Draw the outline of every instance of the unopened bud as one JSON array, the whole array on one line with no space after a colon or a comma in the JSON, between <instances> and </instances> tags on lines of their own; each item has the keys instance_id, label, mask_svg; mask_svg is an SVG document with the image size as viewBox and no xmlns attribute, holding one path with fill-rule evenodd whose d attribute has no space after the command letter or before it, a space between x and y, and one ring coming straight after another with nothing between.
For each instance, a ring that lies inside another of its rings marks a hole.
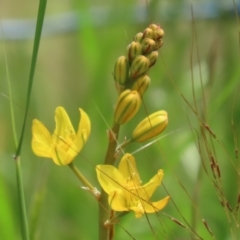
<instances>
[{"instance_id":1,"label":"unopened bud","mask_svg":"<svg viewBox=\"0 0 240 240\"><path fill-rule=\"evenodd\" d=\"M142 39L146 38L150 38L153 39L153 30L149 28L146 28L143 33L143 35Z\"/></svg>"},{"instance_id":2,"label":"unopened bud","mask_svg":"<svg viewBox=\"0 0 240 240\"><path fill-rule=\"evenodd\" d=\"M151 24L147 27L153 30L154 31L160 28L161 28L159 24Z\"/></svg>"},{"instance_id":3,"label":"unopened bud","mask_svg":"<svg viewBox=\"0 0 240 240\"><path fill-rule=\"evenodd\" d=\"M164 30L162 29L160 25L154 24L150 24L148 28L152 29L153 33L152 35L152 39L156 40L157 41L162 38L163 38L164 34Z\"/></svg>"},{"instance_id":4,"label":"unopened bud","mask_svg":"<svg viewBox=\"0 0 240 240\"><path fill-rule=\"evenodd\" d=\"M144 38L141 44L142 46L142 53L145 54L149 53L149 52L153 51L155 45L155 41L149 38Z\"/></svg>"},{"instance_id":5,"label":"unopened bud","mask_svg":"<svg viewBox=\"0 0 240 240\"><path fill-rule=\"evenodd\" d=\"M140 76L147 72L147 71L149 68L150 64L150 60L146 57L142 55L140 55L135 58L134 59L130 68L130 78L135 79Z\"/></svg>"},{"instance_id":6,"label":"unopened bud","mask_svg":"<svg viewBox=\"0 0 240 240\"><path fill-rule=\"evenodd\" d=\"M129 61L132 61L136 56L140 55L142 51L142 47L140 43L139 42L135 42L133 41L128 47L128 57Z\"/></svg>"},{"instance_id":7,"label":"unopened bud","mask_svg":"<svg viewBox=\"0 0 240 240\"><path fill-rule=\"evenodd\" d=\"M148 75L144 75L142 76L133 82L133 83L131 87L132 90L137 90L141 97L142 97L144 93L145 93L148 88L149 84L150 86L150 81L151 81L149 76Z\"/></svg>"},{"instance_id":8,"label":"unopened bud","mask_svg":"<svg viewBox=\"0 0 240 240\"><path fill-rule=\"evenodd\" d=\"M141 42L143 35L143 34L144 33L140 32L136 34L133 40L136 42Z\"/></svg>"},{"instance_id":9,"label":"unopened bud","mask_svg":"<svg viewBox=\"0 0 240 240\"><path fill-rule=\"evenodd\" d=\"M129 75L129 66L128 59L124 56L120 56L117 60L115 64L114 71L114 78L117 83L121 85L125 85L127 82Z\"/></svg>"},{"instance_id":10,"label":"unopened bud","mask_svg":"<svg viewBox=\"0 0 240 240\"><path fill-rule=\"evenodd\" d=\"M162 37L163 39L164 33L164 32L162 28L157 28L157 29L153 31L153 39L157 41L161 39Z\"/></svg>"},{"instance_id":11,"label":"unopened bud","mask_svg":"<svg viewBox=\"0 0 240 240\"><path fill-rule=\"evenodd\" d=\"M132 91L128 89L124 91L119 95L114 115L114 121L119 124L124 124L133 118L138 111L140 107L141 103L141 99L139 94L136 90Z\"/></svg>"},{"instance_id":12,"label":"unopened bud","mask_svg":"<svg viewBox=\"0 0 240 240\"><path fill-rule=\"evenodd\" d=\"M146 55L146 56L149 60L150 62L149 68L153 66L156 62L158 58L158 52L156 51L152 51L152 52Z\"/></svg>"},{"instance_id":13,"label":"unopened bud","mask_svg":"<svg viewBox=\"0 0 240 240\"><path fill-rule=\"evenodd\" d=\"M158 50L163 44L163 40L161 39L157 41L155 41L155 45L153 50Z\"/></svg>"},{"instance_id":14,"label":"unopened bud","mask_svg":"<svg viewBox=\"0 0 240 240\"><path fill-rule=\"evenodd\" d=\"M160 111L158 111L150 115L140 122L135 129L132 134L132 141L141 142L148 140L160 134L166 127L168 123L168 116L166 111L162 110Z\"/></svg>"}]
</instances>

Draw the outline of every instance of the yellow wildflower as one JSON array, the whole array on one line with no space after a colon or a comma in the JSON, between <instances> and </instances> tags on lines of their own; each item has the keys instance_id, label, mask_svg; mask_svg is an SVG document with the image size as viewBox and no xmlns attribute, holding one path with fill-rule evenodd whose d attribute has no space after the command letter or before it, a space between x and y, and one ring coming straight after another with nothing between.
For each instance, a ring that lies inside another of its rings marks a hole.
<instances>
[{"instance_id":1,"label":"yellow wildflower","mask_svg":"<svg viewBox=\"0 0 240 240\"><path fill-rule=\"evenodd\" d=\"M43 123L36 119L33 120L32 127L32 146L33 152L37 155L41 157L51 158L55 164L60 165L66 165L72 162L73 160L81 150L88 139L91 129L91 125L90 120L87 114L80 108L80 120L78 129L77 133L76 133L68 116L64 108L62 107L57 107L55 113L55 117L56 127L54 133L51 135L47 128L43 124Z\"/></svg>"},{"instance_id":2,"label":"yellow wildflower","mask_svg":"<svg viewBox=\"0 0 240 240\"><path fill-rule=\"evenodd\" d=\"M164 174L163 170L159 170L157 174L147 183L145 185L141 185L141 182L134 157L130 154L126 153L122 158L119 164L118 169L113 166L109 165L97 165L96 169L97 173L97 177L100 184L104 190L108 195L108 200L109 204L114 211L134 211L136 218L140 218L144 213L153 213L159 211L164 208L169 201L170 197L168 196L163 199L156 202L150 202L149 200L157 188L161 183Z\"/></svg>"}]
</instances>

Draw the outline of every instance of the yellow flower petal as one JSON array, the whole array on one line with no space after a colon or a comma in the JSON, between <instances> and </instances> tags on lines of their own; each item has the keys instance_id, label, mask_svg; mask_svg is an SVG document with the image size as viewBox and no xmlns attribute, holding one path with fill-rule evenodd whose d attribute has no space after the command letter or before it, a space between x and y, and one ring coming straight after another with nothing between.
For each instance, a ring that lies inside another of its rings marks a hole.
<instances>
[{"instance_id":1,"label":"yellow flower petal","mask_svg":"<svg viewBox=\"0 0 240 240\"><path fill-rule=\"evenodd\" d=\"M162 210L167 204L170 199L170 197L168 196L163 199L156 202L149 203L144 201L142 202L144 211L147 213L152 213Z\"/></svg>"},{"instance_id":2,"label":"yellow flower petal","mask_svg":"<svg viewBox=\"0 0 240 240\"><path fill-rule=\"evenodd\" d=\"M118 191L114 191L110 193L108 198L108 202L111 208L115 211L129 211L129 208L127 206L127 202L125 196L125 194L123 190L116 190Z\"/></svg>"},{"instance_id":3,"label":"yellow flower petal","mask_svg":"<svg viewBox=\"0 0 240 240\"><path fill-rule=\"evenodd\" d=\"M128 185L129 185L129 188L134 187L135 187L141 184L141 182L138 171L136 165L135 159L131 154L127 153L122 157L122 158L119 164L118 168L119 170L122 174L126 180ZM135 186L132 186L133 185Z\"/></svg>"},{"instance_id":4,"label":"yellow flower petal","mask_svg":"<svg viewBox=\"0 0 240 240\"><path fill-rule=\"evenodd\" d=\"M139 193L141 196L141 198L145 198L143 199L148 200L156 190L157 187L160 186L163 178L164 174L163 170L159 170L158 172L149 182L142 186L141 185L141 189L143 190L139 191Z\"/></svg>"},{"instance_id":5,"label":"yellow flower petal","mask_svg":"<svg viewBox=\"0 0 240 240\"><path fill-rule=\"evenodd\" d=\"M54 163L60 166L68 165L68 164L72 162L73 158L78 154L76 153L75 152L75 156L70 155L68 151L67 151L63 148L56 145L55 145L53 149L52 147L52 153L51 158L53 159Z\"/></svg>"},{"instance_id":6,"label":"yellow flower petal","mask_svg":"<svg viewBox=\"0 0 240 240\"><path fill-rule=\"evenodd\" d=\"M47 158L51 157L51 136L49 132L45 126L39 121L36 119L34 119L32 125L32 136L33 134L32 141L32 148L34 153L38 156L43 157L47 157Z\"/></svg>"},{"instance_id":7,"label":"yellow flower petal","mask_svg":"<svg viewBox=\"0 0 240 240\"><path fill-rule=\"evenodd\" d=\"M57 107L55 113L55 117L56 127L52 137L54 142L61 145L63 144L67 145L68 144L72 144L72 140L73 141L76 134L68 115L63 107Z\"/></svg>"},{"instance_id":8,"label":"yellow flower petal","mask_svg":"<svg viewBox=\"0 0 240 240\"><path fill-rule=\"evenodd\" d=\"M120 171L113 166L109 165L97 165L96 167L97 177L100 184L106 193L109 194L112 192L116 191L121 190L124 188L125 180L123 176Z\"/></svg>"},{"instance_id":9,"label":"yellow flower petal","mask_svg":"<svg viewBox=\"0 0 240 240\"><path fill-rule=\"evenodd\" d=\"M135 217L138 218L142 217L142 216L144 213L145 212L143 207L140 201L139 201L137 206L131 206L130 209L131 210L135 212Z\"/></svg>"},{"instance_id":10,"label":"yellow flower petal","mask_svg":"<svg viewBox=\"0 0 240 240\"><path fill-rule=\"evenodd\" d=\"M85 111L84 111L80 108L79 107L80 115L80 119L77 134L72 145L72 151L79 152L80 152L84 145L87 141L89 137L91 130L91 123L89 118Z\"/></svg>"}]
</instances>

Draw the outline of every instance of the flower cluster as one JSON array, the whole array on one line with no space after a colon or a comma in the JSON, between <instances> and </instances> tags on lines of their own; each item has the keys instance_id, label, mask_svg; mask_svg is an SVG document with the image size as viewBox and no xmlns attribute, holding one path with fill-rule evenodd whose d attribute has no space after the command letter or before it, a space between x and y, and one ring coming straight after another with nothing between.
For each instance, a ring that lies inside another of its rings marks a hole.
<instances>
[{"instance_id":1,"label":"flower cluster","mask_svg":"<svg viewBox=\"0 0 240 240\"><path fill-rule=\"evenodd\" d=\"M147 28L142 32L137 33L132 42L128 45L127 50L127 56L120 56L117 60L114 67L114 78L116 87L120 95L117 102L115 110L114 119L116 123L121 125L126 123L133 118L140 108L142 96L146 91L150 83L150 78L147 74L148 70L156 63L158 56L158 49L162 46L164 33L163 29L158 25L154 24L150 24L148 28Z\"/></svg>"},{"instance_id":2,"label":"flower cluster","mask_svg":"<svg viewBox=\"0 0 240 240\"><path fill-rule=\"evenodd\" d=\"M144 31L137 34L127 48L127 56L122 56L117 59L114 69L114 77L116 86L119 94L114 113L114 124L111 132L116 138L109 140L109 144L104 165L96 165L97 178L102 188L108 196L108 203L112 210L123 212L134 211L137 218L141 217L144 213L153 213L159 211L165 207L171 197L168 196L156 202L149 201L152 195L161 184L164 172L160 169L157 173L149 182L143 185L140 178L133 155L126 153L121 159L118 168L114 167L115 162L118 150L123 150L130 142L143 142L152 138L160 134L166 127L168 123L168 115L166 111L162 110L154 112L145 118L137 125L133 131L130 139L126 140L117 147L118 140L117 138L120 126L128 122L133 118L140 108L143 95L146 91L150 83L150 78L147 74L148 70L154 65L158 57L158 50L162 45L164 32L160 26L155 24L151 24ZM87 114L80 107L80 119L77 132L74 128L64 108L62 107L57 107L55 113L56 127L52 135L48 130L43 123L36 119L33 120L32 129L32 148L34 153L39 156L52 159L54 163L61 166L68 165L85 186L82 188L88 190L95 195L98 200L104 202L107 198L100 198L100 194L76 167L72 162L77 155L81 150L88 139L91 131L91 123Z\"/></svg>"},{"instance_id":3,"label":"flower cluster","mask_svg":"<svg viewBox=\"0 0 240 240\"><path fill-rule=\"evenodd\" d=\"M146 72L156 63L158 56L158 50L163 44L163 40L164 32L160 25L150 24L148 28L143 31L136 34L132 42L128 45L127 50L127 56L120 56L117 60L115 64L114 71L114 78L116 85L117 89L121 92L128 88L134 90L136 90L141 93L141 95L145 92L150 82L150 79Z\"/></svg>"}]
</instances>

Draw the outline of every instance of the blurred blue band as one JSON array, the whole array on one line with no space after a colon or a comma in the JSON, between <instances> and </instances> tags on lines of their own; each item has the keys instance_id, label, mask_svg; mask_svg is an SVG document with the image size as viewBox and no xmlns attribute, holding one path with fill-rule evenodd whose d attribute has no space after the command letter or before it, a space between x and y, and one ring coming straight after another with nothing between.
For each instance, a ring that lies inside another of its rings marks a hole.
<instances>
[{"instance_id":1,"label":"blurred blue band","mask_svg":"<svg viewBox=\"0 0 240 240\"><path fill-rule=\"evenodd\" d=\"M88 10L80 12L68 12L53 16L48 16L45 18L42 36L54 36L60 34L65 34L71 32L75 32L82 29L87 26L92 25L95 27L105 26L104 25L116 23L118 21L123 21L123 15L117 13L124 13L124 21L128 20L129 22L138 23L149 21L149 18L146 6L142 5L143 6L136 6L127 8L127 11L119 9L118 10L105 7L93 7ZM33 39L36 24L35 19L1 19L2 30L0 33L0 39L4 38L6 40L24 40ZM214 19L223 16L235 17L236 13L240 13L240 3L236 3L236 8L234 8L233 2L226 1L230 4L220 4L216 2L208 3L193 3L194 19ZM173 6L173 4L162 4L157 10L160 22L167 21L178 18L187 20L191 20L191 11L190 4L178 4Z\"/></svg>"}]
</instances>

